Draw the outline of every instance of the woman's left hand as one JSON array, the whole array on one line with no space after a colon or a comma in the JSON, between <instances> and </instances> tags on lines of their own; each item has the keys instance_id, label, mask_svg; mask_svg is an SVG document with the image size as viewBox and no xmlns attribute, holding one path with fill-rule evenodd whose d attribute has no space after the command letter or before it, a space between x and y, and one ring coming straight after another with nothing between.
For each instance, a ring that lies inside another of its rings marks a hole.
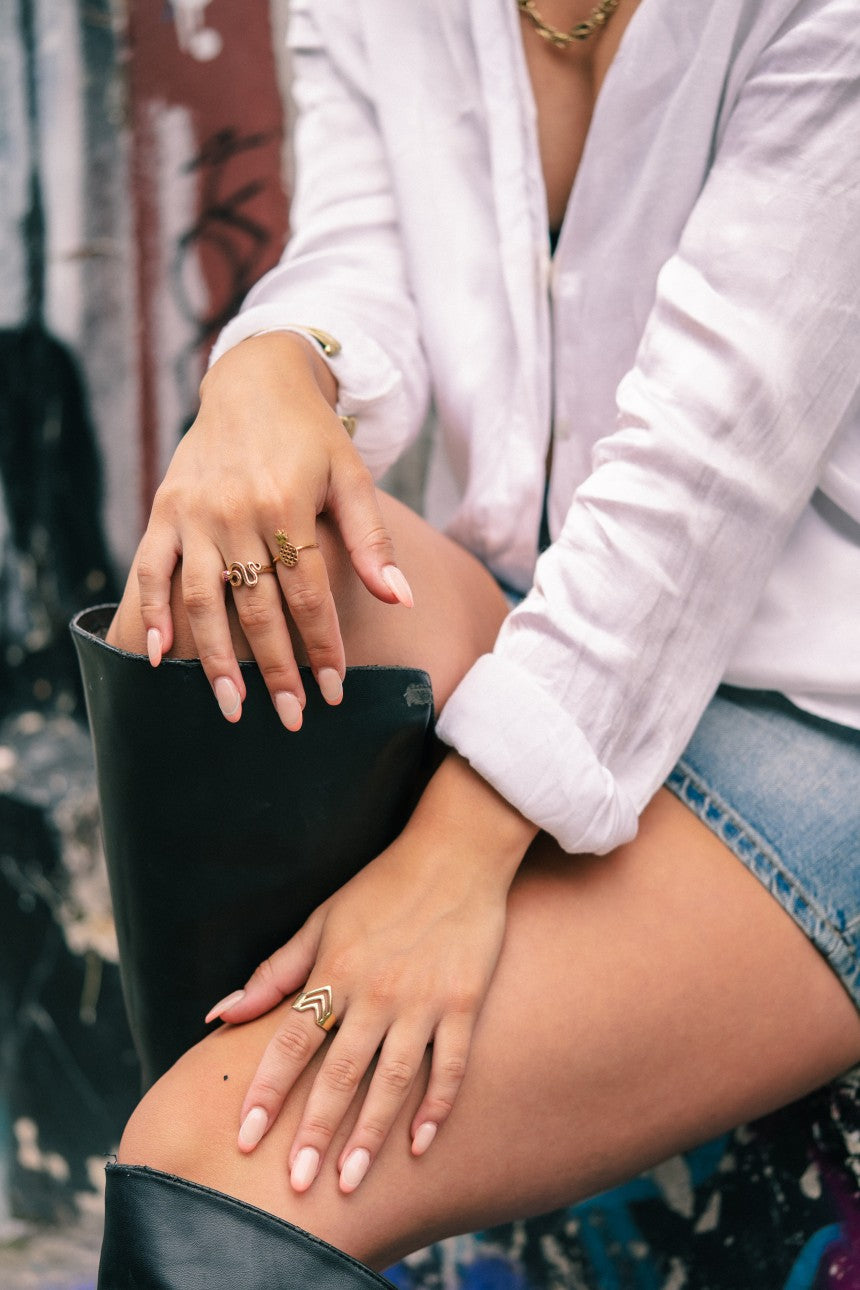
<instances>
[{"instance_id":1,"label":"woman's left hand","mask_svg":"<svg viewBox=\"0 0 860 1290\"><path fill-rule=\"evenodd\" d=\"M412 1154L423 1154L450 1113L464 1077L473 1031L502 947L509 884L536 830L453 754L435 775L405 830L389 848L318 908L296 935L257 969L239 1000L211 1012L234 1024L262 1015L298 988L308 992L328 986L339 1027L329 1040L310 1012L289 1011L268 1045L242 1105L239 1147L251 1152L274 1122L291 1088L317 1050L328 1041L328 1051L309 1094L289 1155L291 1185L300 1192L311 1185L366 1072L379 1055L359 1116L338 1158L341 1191L349 1192L359 1185L380 1149L418 1076L426 1049L432 1043L431 1070L425 1094L411 1124Z\"/></svg>"}]
</instances>

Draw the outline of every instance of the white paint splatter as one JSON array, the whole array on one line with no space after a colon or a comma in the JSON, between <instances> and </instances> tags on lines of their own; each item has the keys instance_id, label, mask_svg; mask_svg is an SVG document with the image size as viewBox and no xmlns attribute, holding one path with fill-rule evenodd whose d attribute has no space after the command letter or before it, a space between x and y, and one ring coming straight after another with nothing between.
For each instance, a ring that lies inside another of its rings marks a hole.
<instances>
[{"instance_id":1,"label":"white paint splatter","mask_svg":"<svg viewBox=\"0 0 860 1290\"><path fill-rule=\"evenodd\" d=\"M686 1271L681 1263L678 1259L672 1258L670 1265L670 1274L661 1290L681 1290L687 1283L687 1275Z\"/></svg>"},{"instance_id":2,"label":"white paint splatter","mask_svg":"<svg viewBox=\"0 0 860 1290\"><path fill-rule=\"evenodd\" d=\"M16 1159L23 1168L45 1173L58 1182L67 1182L70 1175L69 1163L56 1152L42 1152L38 1143L38 1129L34 1121L22 1116L14 1123L13 1130L17 1145Z\"/></svg>"},{"instance_id":3,"label":"white paint splatter","mask_svg":"<svg viewBox=\"0 0 860 1290\"><path fill-rule=\"evenodd\" d=\"M204 14L211 0L171 0L178 41L180 49L198 61L204 62L213 60L221 53L223 46L223 38L218 31L205 25Z\"/></svg>"},{"instance_id":4,"label":"white paint splatter","mask_svg":"<svg viewBox=\"0 0 860 1290\"><path fill-rule=\"evenodd\" d=\"M702 1234L716 1230L719 1222L721 1207L721 1193L714 1191L694 1228L695 1233Z\"/></svg>"},{"instance_id":5,"label":"white paint splatter","mask_svg":"<svg viewBox=\"0 0 860 1290\"><path fill-rule=\"evenodd\" d=\"M804 1172L799 1181L799 1185L803 1194L810 1199L815 1200L819 1199L822 1194L822 1185L820 1171L818 1165L813 1161Z\"/></svg>"},{"instance_id":6,"label":"white paint splatter","mask_svg":"<svg viewBox=\"0 0 860 1290\"><path fill-rule=\"evenodd\" d=\"M651 1170L650 1175L670 1209L685 1218L692 1218L695 1205L693 1186L689 1169L683 1157L676 1156Z\"/></svg>"}]
</instances>

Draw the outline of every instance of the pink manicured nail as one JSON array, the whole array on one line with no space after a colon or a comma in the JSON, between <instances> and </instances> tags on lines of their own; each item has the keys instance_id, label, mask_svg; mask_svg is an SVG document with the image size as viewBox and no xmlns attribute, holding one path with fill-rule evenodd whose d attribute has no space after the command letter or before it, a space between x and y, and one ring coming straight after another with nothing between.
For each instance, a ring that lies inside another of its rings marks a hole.
<instances>
[{"instance_id":1,"label":"pink manicured nail","mask_svg":"<svg viewBox=\"0 0 860 1290\"><path fill-rule=\"evenodd\" d=\"M298 1152L292 1167L290 1178L292 1188L298 1192L303 1192L311 1185L318 1173L320 1164L320 1156L318 1151L311 1147L305 1147Z\"/></svg>"},{"instance_id":2,"label":"pink manicured nail","mask_svg":"<svg viewBox=\"0 0 860 1290\"><path fill-rule=\"evenodd\" d=\"M204 1020L204 1024L208 1024L222 1016L224 1012L245 997L245 990L237 990L225 997L213 1006L207 1014Z\"/></svg>"},{"instance_id":3,"label":"pink manicured nail","mask_svg":"<svg viewBox=\"0 0 860 1290\"><path fill-rule=\"evenodd\" d=\"M247 1149L252 1149L257 1146L264 1134L268 1125L268 1115L262 1107L254 1107L249 1111L240 1128L238 1138L239 1145Z\"/></svg>"},{"instance_id":4,"label":"pink manicured nail","mask_svg":"<svg viewBox=\"0 0 860 1290\"><path fill-rule=\"evenodd\" d=\"M289 692L279 692L274 697L274 703L282 724L290 731L297 731L301 728L303 716L301 705L295 695Z\"/></svg>"},{"instance_id":5,"label":"pink manicured nail","mask_svg":"<svg viewBox=\"0 0 860 1290\"><path fill-rule=\"evenodd\" d=\"M233 716L240 710L241 702L239 693L231 678L221 677L215 681L213 688L221 712L227 719Z\"/></svg>"},{"instance_id":6,"label":"pink manicured nail","mask_svg":"<svg viewBox=\"0 0 860 1290\"><path fill-rule=\"evenodd\" d=\"M326 702L331 705L336 705L341 702L343 695L343 684L337 671L332 668L322 668L317 675L317 680L321 694Z\"/></svg>"},{"instance_id":7,"label":"pink manicured nail","mask_svg":"<svg viewBox=\"0 0 860 1290\"><path fill-rule=\"evenodd\" d=\"M436 1135L438 1126L432 1122L424 1122L417 1129L412 1142L412 1154L415 1156L420 1156L427 1150L432 1143Z\"/></svg>"},{"instance_id":8,"label":"pink manicured nail","mask_svg":"<svg viewBox=\"0 0 860 1290\"><path fill-rule=\"evenodd\" d=\"M340 1189L344 1192L351 1192L356 1189L364 1178L369 1168L371 1161L369 1150L363 1148L357 1148L350 1153L345 1162L340 1174Z\"/></svg>"},{"instance_id":9,"label":"pink manicured nail","mask_svg":"<svg viewBox=\"0 0 860 1290\"><path fill-rule=\"evenodd\" d=\"M395 596L400 604L408 608L414 608L414 597L408 581L398 567L394 565L386 565L381 571L381 575L388 588Z\"/></svg>"},{"instance_id":10,"label":"pink manicured nail","mask_svg":"<svg viewBox=\"0 0 860 1290\"><path fill-rule=\"evenodd\" d=\"M147 651L149 660L152 667L158 667L162 659L163 647L163 641L161 633L157 628L150 628L147 632Z\"/></svg>"}]
</instances>

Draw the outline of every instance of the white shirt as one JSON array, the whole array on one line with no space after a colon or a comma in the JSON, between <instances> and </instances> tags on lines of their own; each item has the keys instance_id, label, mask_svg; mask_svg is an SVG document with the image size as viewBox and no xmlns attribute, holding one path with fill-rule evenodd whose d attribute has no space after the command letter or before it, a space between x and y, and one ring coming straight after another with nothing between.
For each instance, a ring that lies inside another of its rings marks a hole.
<instances>
[{"instance_id":1,"label":"white shirt","mask_svg":"<svg viewBox=\"0 0 860 1290\"><path fill-rule=\"evenodd\" d=\"M356 445L379 475L420 431L431 393L439 425L428 489L428 515L527 596L506 621L494 651L472 667L441 712L438 732L514 805L572 852L605 851L634 835L639 814L676 760L719 681L781 690L811 711L860 727L860 30L855 0L643 0L628 26L599 96L554 258L550 260L534 103L512 0L293 0L291 27L297 105L295 231L282 263L256 286L212 355L265 327L322 326L343 343L331 366L339 382L340 411L358 416ZM547 447L554 434L548 513L553 544L535 564Z\"/></svg>"}]
</instances>

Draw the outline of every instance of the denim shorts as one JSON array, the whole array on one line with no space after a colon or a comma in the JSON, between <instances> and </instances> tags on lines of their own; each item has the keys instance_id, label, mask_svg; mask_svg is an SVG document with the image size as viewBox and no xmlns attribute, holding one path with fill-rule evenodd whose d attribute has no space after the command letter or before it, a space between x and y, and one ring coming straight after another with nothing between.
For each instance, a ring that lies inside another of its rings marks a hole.
<instances>
[{"instance_id":1,"label":"denim shorts","mask_svg":"<svg viewBox=\"0 0 860 1290\"><path fill-rule=\"evenodd\" d=\"M698 816L758 878L825 957L860 1009L860 732L802 712L780 694L722 686L712 700L665 786Z\"/></svg>"}]
</instances>

